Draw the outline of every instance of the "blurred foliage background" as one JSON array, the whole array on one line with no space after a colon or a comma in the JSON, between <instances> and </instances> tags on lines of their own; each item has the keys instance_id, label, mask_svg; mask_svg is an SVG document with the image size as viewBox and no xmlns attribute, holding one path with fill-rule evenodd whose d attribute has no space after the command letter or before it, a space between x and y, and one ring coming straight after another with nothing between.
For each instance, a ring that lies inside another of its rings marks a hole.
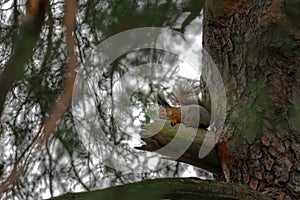
<instances>
[{"instance_id":1,"label":"blurred foliage background","mask_svg":"<svg viewBox=\"0 0 300 200\"><path fill-rule=\"evenodd\" d=\"M45 21L33 54L30 60L26 63L24 76L17 82L7 95L0 125L0 183L6 179L15 165L21 162L25 154L30 154L29 150L33 144L34 139L41 130L46 119L49 115L51 108L63 90L63 81L67 75L65 74L67 62L67 47L65 34L64 19L65 12L64 1L58 0L50 0L50 5L47 9ZM75 125L76 121L70 107L57 126L55 133L47 143L45 148L41 149L29 164L25 173L16 184L11 186L10 190L3 195L4 199L34 199L47 198L70 192L91 190L138 181L143 179L163 177L179 177L188 174L209 178L213 178L205 172L176 162L163 160L158 155L147 154L150 158L155 158L155 169L139 156L131 159L145 164L142 171L134 172L120 172L106 165L103 159L95 160L80 138ZM202 25L201 16L203 1L195 0L84 0L77 0L76 29L74 33L77 41L76 52L80 69L89 70L85 64L87 58L91 53L104 40L116 34L129 29L141 27L163 27L170 28L191 37L201 34ZM118 144L121 148L117 150L118 154L130 155L136 150L125 145L130 136L122 134L122 130L117 128L111 106L104 104L114 95L112 89L116 83L114 77L121 76L135 67L153 61L171 66L175 66L178 61L178 57L159 50L147 49L128 53L114 61L109 67L102 66L98 71L101 77L96 84L94 101L97 120L101 121L100 126L108 141L112 141L114 145ZM13 46L17 39L22 33L21 27L23 18L25 14L25 0L0 0L0 74L4 69L5 65L12 53ZM155 104L156 100L153 96L146 98L136 92L133 101L144 111ZM150 119L145 118L143 123L149 123ZM108 145L101 148L109 149Z\"/></svg>"}]
</instances>

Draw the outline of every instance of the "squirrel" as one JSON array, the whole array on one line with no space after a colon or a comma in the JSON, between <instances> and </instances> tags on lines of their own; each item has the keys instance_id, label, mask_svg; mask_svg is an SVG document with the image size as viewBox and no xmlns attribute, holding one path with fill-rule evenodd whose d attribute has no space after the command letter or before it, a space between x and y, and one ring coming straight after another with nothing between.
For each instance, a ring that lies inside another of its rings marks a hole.
<instances>
[{"instance_id":1,"label":"squirrel","mask_svg":"<svg viewBox=\"0 0 300 200\"><path fill-rule=\"evenodd\" d=\"M171 125L174 126L178 123L181 123L189 127L198 128L207 128L210 123L210 114L207 110L201 103L201 102L196 94L195 90L190 86L184 85L186 86L181 85L175 89L175 93L174 95L177 102L179 102L180 106L171 106L164 98L162 93L158 92L157 95L157 101L160 106L159 111L159 118L164 119L171 119Z\"/></svg>"}]
</instances>

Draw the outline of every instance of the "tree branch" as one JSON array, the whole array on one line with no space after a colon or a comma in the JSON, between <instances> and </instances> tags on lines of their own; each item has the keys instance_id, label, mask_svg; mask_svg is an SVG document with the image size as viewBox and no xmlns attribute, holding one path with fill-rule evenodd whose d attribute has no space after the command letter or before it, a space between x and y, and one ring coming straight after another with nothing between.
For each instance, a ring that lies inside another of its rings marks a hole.
<instances>
[{"instance_id":1,"label":"tree branch","mask_svg":"<svg viewBox=\"0 0 300 200\"><path fill-rule=\"evenodd\" d=\"M61 118L69 106L71 102L73 93L73 89L76 77L77 59L75 48L76 40L74 34L75 29L76 25L76 19L77 5L75 0L65 0L65 8L66 12L65 17L66 34L66 38L68 54L68 64L66 73L66 77L64 81L64 91L59 97L55 104L52 108L50 115L46 120L44 126L44 130L43 137L39 143L44 144L49 138L55 129L58 122Z\"/></svg>"},{"instance_id":2,"label":"tree branch","mask_svg":"<svg viewBox=\"0 0 300 200\"><path fill-rule=\"evenodd\" d=\"M69 59L66 73L66 77L64 83L64 90L61 95L59 95L58 99L53 106L49 116L45 121L43 129L37 135L37 137L34 141L32 146L28 150L27 155L22 158L24 160L24 164L21 162L16 164L7 179L1 183L0 188L0 197L5 192L13 185L23 176L27 169L27 167L35 156L36 154L47 142L56 128L59 121L63 115L70 104L72 98L72 94L76 75L77 60L75 50L74 52L76 40L73 35L75 29L76 21L76 15L77 5L75 0L65 0L65 5L66 13L65 17L66 35L67 44L68 52ZM32 4L28 4L28 12L31 13L32 6L35 8ZM35 3L43 1L42 0L38 1L31 1ZM23 65L19 65L16 67L23 67ZM2 73L4 79L6 74ZM12 78L16 78L15 74ZM1 112L1 106L0 108L0 114ZM28 56L32 54L28 54ZM25 59L24 62L25 65ZM1 104L1 98L0 101Z\"/></svg>"},{"instance_id":3,"label":"tree branch","mask_svg":"<svg viewBox=\"0 0 300 200\"><path fill-rule=\"evenodd\" d=\"M20 79L23 77L25 64L28 60L32 56L34 47L39 37L40 32L44 21L47 2L49 0L40 0L36 1L32 0L28 0L26 6L26 16L25 14L23 25L22 25L18 40L13 48L12 54L5 66L4 70L0 75L0 117L1 117L5 100L8 92L12 87L15 81Z\"/></svg>"},{"instance_id":4,"label":"tree branch","mask_svg":"<svg viewBox=\"0 0 300 200\"><path fill-rule=\"evenodd\" d=\"M260 200L270 200L270 198L260 193L255 191L248 186L231 183L226 183L214 181L206 181L195 178L161 178L163 179L146 180L139 182L95 191L91 192L74 193L70 193L50 199L53 200L71 200L75 199L79 200L88 199L104 199L108 200L119 199L121 198L125 200L137 200L144 199L142 200L165 199L177 199L175 200L187 199L191 200L206 199L222 200L227 199Z\"/></svg>"},{"instance_id":5,"label":"tree branch","mask_svg":"<svg viewBox=\"0 0 300 200\"><path fill-rule=\"evenodd\" d=\"M181 151L182 145L192 140L191 144L187 149L177 160L206 170L214 174L219 178L222 174L221 167L217 153L216 147L213 147L215 143L215 138L213 133L205 129L200 129L196 130L193 128L187 127L183 125L180 128L181 134L178 134L179 123L173 127L170 125L170 121L167 120L165 124L163 121L158 121L148 125L144 126L144 129L141 133L143 140L146 144L142 147L138 147L137 149L160 153L165 156L174 157L167 152L177 152ZM163 151L157 151L167 145L175 138L175 134L178 140L175 145L169 145L169 150ZM199 158L199 152L201 147L206 149L210 151L203 158ZM196 137L191 139L192 135L191 133L196 131ZM156 133L157 127L163 127L162 129L157 131ZM208 142L208 140L204 143L205 138L210 138ZM214 148L211 150L210 146Z\"/></svg>"}]
</instances>

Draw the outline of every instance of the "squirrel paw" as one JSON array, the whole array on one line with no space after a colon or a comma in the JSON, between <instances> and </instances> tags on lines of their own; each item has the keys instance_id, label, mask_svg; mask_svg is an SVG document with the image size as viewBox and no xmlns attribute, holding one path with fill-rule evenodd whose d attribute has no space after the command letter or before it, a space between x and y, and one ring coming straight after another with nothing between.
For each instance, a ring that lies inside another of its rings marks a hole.
<instances>
[{"instance_id":1,"label":"squirrel paw","mask_svg":"<svg viewBox=\"0 0 300 200\"><path fill-rule=\"evenodd\" d=\"M171 126L175 126L177 123L177 121L174 117L171 121Z\"/></svg>"}]
</instances>

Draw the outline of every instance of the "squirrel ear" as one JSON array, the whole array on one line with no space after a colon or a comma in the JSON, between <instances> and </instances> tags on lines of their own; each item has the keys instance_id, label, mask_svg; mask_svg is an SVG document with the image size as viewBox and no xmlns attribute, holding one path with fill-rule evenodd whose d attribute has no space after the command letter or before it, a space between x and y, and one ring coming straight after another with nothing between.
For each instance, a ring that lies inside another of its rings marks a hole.
<instances>
[{"instance_id":1,"label":"squirrel ear","mask_svg":"<svg viewBox=\"0 0 300 200\"><path fill-rule=\"evenodd\" d=\"M157 95L157 101L158 105L162 105L162 98L160 92L157 92L156 97Z\"/></svg>"},{"instance_id":2,"label":"squirrel ear","mask_svg":"<svg viewBox=\"0 0 300 200\"><path fill-rule=\"evenodd\" d=\"M158 92L157 95L157 101L158 105L160 105L164 107L170 107L170 106L163 97L163 94L160 92Z\"/></svg>"}]
</instances>

